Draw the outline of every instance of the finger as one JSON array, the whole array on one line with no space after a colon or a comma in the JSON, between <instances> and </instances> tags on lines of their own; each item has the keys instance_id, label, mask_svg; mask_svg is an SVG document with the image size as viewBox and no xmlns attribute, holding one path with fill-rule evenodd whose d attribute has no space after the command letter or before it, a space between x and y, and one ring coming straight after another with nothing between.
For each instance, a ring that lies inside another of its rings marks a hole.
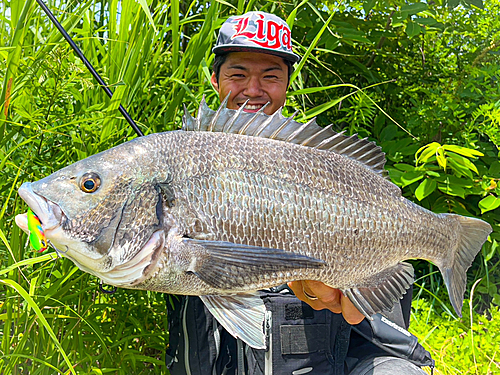
<instances>
[{"instance_id":1,"label":"finger","mask_svg":"<svg viewBox=\"0 0 500 375\"><path fill-rule=\"evenodd\" d=\"M363 314L359 311L349 299L349 298L342 294L340 301L341 303L342 309L342 313L344 317L344 318L349 324L353 325L358 324L365 318Z\"/></svg>"},{"instance_id":2,"label":"finger","mask_svg":"<svg viewBox=\"0 0 500 375\"><path fill-rule=\"evenodd\" d=\"M335 313L342 313L342 307L340 301L341 292L337 289L332 288L318 281L306 280L293 282L288 284L294 292L298 299L306 303L316 310L328 309ZM314 296L318 299L312 299L308 296Z\"/></svg>"},{"instance_id":3,"label":"finger","mask_svg":"<svg viewBox=\"0 0 500 375\"><path fill-rule=\"evenodd\" d=\"M323 309L328 309L335 313L342 313L342 308L340 298L342 294L339 290L328 286L321 282L308 280L309 281L303 281L306 293L315 295L322 304L316 304L317 307Z\"/></svg>"},{"instance_id":4,"label":"finger","mask_svg":"<svg viewBox=\"0 0 500 375\"><path fill-rule=\"evenodd\" d=\"M300 287L301 289L301 281L292 281L287 283L288 287L292 290L295 295L297 295L299 292Z\"/></svg>"},{"instance_id":5,"label":"finger","mask_svg":"<svg viewBox=\"0 0 500 375\"><path fill-rule=\"evenodd\" d=\"M317 281L313 281L307 280L309 281L304 281L305 287L306 292L310 292L321 300L321 302L328 306L338 308L340 309L341 305L340 304L340 298L341 294L340 290L328 286L321 282Z\"/></svg>"},{"instance_id":6,"label":"finger","mask_svg":"<svg viewBox=\"0 0 500 375\"><path fill-rule=\"evenodd\" d=\"M298 299L306 303L316 310L328 309L335 313L342 313L346 321L350 324L359 324L364 319L364 315L360 313L356 307L352 303L339 289L332 288L318 281L306 280L308 281L297 281L289 282L288 285L292 290ZM304 291L310 295L315 295L318 299L316 300L312 300L305 295Z\"/></svg>"},{"instance_id":7,"label":"finger","mask_svg":"<svg viewBox=\"0 0 500 375\"><path fill-rule=\"evenodd\" d=\"M323 304L319 299L313 300L308 297L304 294L304 289L310 295L315 295L312 291L308 289L304 281L296 281L292 282L289 282L288 285L298 299L306 303L314 309L317 310L321 310L325 308Z\"/></svg>"}]
</instances>

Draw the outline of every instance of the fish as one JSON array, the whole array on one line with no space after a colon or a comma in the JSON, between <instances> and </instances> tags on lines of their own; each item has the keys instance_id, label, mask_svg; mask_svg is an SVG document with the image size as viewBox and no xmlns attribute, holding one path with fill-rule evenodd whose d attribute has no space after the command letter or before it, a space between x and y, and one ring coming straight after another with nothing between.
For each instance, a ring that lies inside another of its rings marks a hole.
<instances>
[{"instance_id":1,"label":"fish","mask_svg":"<svg viewBox=\"0 0 500 375\"><path fill-rule=\"evenodd\" d=\"M437 214L423 208L403 197L400 189L390 181L384 168L386 159L382 149L373 142L333 131L331 126L319 127L314 119L303 124L278 112L272 115L227 109L227 99L213 112L203 100L195 118L185 110L181 129L137 138L68 166L38 181L23 183L17 193L40 219L46 236L53 247L83 270L114 286L176 294L199 296L216 319L233 335L255 348L266 348L265 322L266 310L256 291L296 280L318 280L342 291L369 320L376 313L390 311L413 283L414 271L407 259L424 259L434 263L442 273L453 308L460 316L466 285L466 272L492 230L490 224L476 218L445 213ZM27 231L26 214L16 216L17 226Z\"/></svg>"}]
</instances>

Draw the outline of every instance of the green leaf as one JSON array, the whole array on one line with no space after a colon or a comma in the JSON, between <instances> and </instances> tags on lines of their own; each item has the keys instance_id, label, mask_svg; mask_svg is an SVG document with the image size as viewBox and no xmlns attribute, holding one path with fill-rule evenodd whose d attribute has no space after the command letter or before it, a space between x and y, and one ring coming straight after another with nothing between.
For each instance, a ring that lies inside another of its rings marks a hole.
<instances>
[{"instance_id":1,"label":"green leaf","mask_svg":"<svg viewBox=\"0 0 500 375\"><path fill-rule=\"evenodd\" d=\"M37 316L38 320L43 326L45 328L59 350L68 366L69 370L72 374L76 375L73 364L72 364L67 355L61 344L57 338L43 314L38 306L26 290L20 285L14 281L9 279L0 279L0 283L2 283L16 290L24 299L30 308L33 309Z\"/></svg>"},{"instance_id":2,"label":"green leaf","mask_svg":"<svg viewBox=\"0 0 500 375\"><path fill-rule=\"evenodd\" d=\"M436 157L438 164L446 171L447 161L444 155L444 151L442 147L438 147L436 151L437 154Z\"/></svg>"},{"instance_id":3,"label":"green leaf","mask_svg":"<svg viewBox=\"0 0 500 375\"><path fill-rule=\"evenodd\" d=\"M138 1L146 15L153 28L156 34L157 30L153 19L148 5L146 1L147 0L138 0Z\"/></svg>"},{"instance_id":4,"label":"green leaf","mask_svg":"<svg viewBox=\"0 0 500 375\"><path fill-rule=\"evenodd\" d=\"M471 179L473 179L473 177L472 172L468 168L457 162L453 159L451 158L449 159L448 160L448 164L453 171L459 176L465 176Z\"/></svg>"},{"instance_id":5,"label":"green leaf","mask_svg":"<svg viewBox=\"0 0 500 375\"><path fill-rule=\"evenodd\" d=\"M232 8L237 11L239 9L230 3L226 1L222 0L218 0L216 1L227 6L231 8Z\"/></svg>"},{"instance_id":6,"label":"green leaf","mask_svg":"<svg viewBox=\"0 0 500 375\"><path fill-rule=\"evenodd\" d=\"M469 179L464 179L457 177L453 175L447 175L443 178L437 180L440 182L444 182L444 183L464 188L472 188L474 184L473 180Z\"/></svg>"},{"instance_id":7,"label":"green leaf","mask_svg":"<svg viewBox=\"0 0 500 375\"><path fill-rule=\"evenodd\" d=\"M498 247L498 243L494 238L491 243L487 242L486 242L484 247L483 245L482 251L485 262L488 262L495 254ZM489 250L486 249L489 247Z\"/></svg>"},{"instance_id":8,"label":"green leaf","mask_svg":"<svg viewBox=\"0 0 500 375\"><path fill-rule=\"evenodd\" d=\"M287 18L286 22L291 30L293 30L293 27L297 12L308 0L303 0L300 4L296 6Z\"/></svg>"},{"instance_id":9,"label":"green leaf","mask_svg":"<svg viewBox=\"0 0 500 375\"><path fill-rule=\"evenodd\" d=\"M417 35L421 32L421 26L416 23L412 21L409 21L406 26L406 34L411 38Z\"/></svg>"},{"instance_id":10,"label":"green leaf","mask_svg":"<svg viewBox=\"0 0 500 375\"><path fill-rule=\"evenodd\" d=\"M126 92L127 88L127 86L123 84L118 84L117 86L116 84L116 88L114 91L109 105L107 109L108 113L110 113L118 109Z\"/></svg>"},{"instance_id":11,"label":"green leaf","mask_svg":"<svg viewBox=\"0 0 500 375\"><path fill-rule=\"evenodd\" d=\"M437 150L441 145L436 142L434 142L422 147L417 151L415 155L417 159L417 163L424 163L431 157L435 154Z\"/></svg>"},{"instance_id":12,"label":"green leaf","mask_svg":"<svg viewBox=\"0 0 500 375\"><path fill-rule=\"evenodd\" d=\"M394 167L402 171L411 172L415 171L415 167L412 166L412 165L401 163L397 164L394 164Z\"/></svg>"},{"instance_id":13,"label":"green leaf","mask_svg":"<svg viewBox=\"0 0 500 375\"><path fill-rule=\"evenodd\" d=\"M402 184L401 179L403 172L393 168L388 168L389 175L391 179L392 182L398 185L398 186Z\"/></svg>"},{"instance_id":14,"label":"green leaf","mask_svg":"<svg viewBox=\"0 0 500 375\"><path fill-rule=\"evenodd\" d=\"M441 174L437 172L428 170L427 169L426 173L428 176L437 177L441 177Z\"/></svg>"},{"instance_id":15,"label":"green leaf","mask_svg":"<svg viewBox=\"0 0 500 375\"><path fill-rule=\"evenodd\" d=\"M490 284L488 291L488 294L493 297L497 292L497 288L495 284Z\"/></svg>"},{"instance_id":16,"label":"green leaf","mask_svg":"<svg viewBox=\"0 0 500 375\"><path fill-rule=\"evenodd\" d=\"M448 160L452 159L453 160L462 166L473 171L477 174L479 174L479 173L476 166L468 159L459 155L458 155L453 152L445 152L445 155L449 158Z\"/></svg>"},{"instance_id":17,"label":"green leaf","mask_svg":"<svg viewBox=\"0 0 500 375\"><path fill-rule=\"evenodd\" d=\"M332 89L336 88L347 87L353 88L359 90L359 88L353 85L349 84L338 84L334 85L318 87L314 87L306 88L294 91L289 91L287 94L288 97L314 93Z\"/></svg>"},{"instance_id":18,"label":"green leaf","mask_svg":"<svg viewBox=\"0 0 500 375\"><path fill-rule=\"evenodd\" d=\"M492 163L488 171L489 174L493 177L500 177L500 162L498 161L496 161Z\"/></svg>"},{"instance_id":19,"label":"green leaf","mask_svg":"<svg viewBox=\"0 0 500 375\"><path fill-rule=\"evenodd\" d=\"M428 196L433 192L434 192L437 186L437 182L434 179L426 178L420 184L415 191L415 195L418 200L420 201L427 197Z\"/></svg>"},{"instance_id":20,"label":"green leaf","mask_svg":"<svg viewBox=\"0 0 500 375\"><path fill-rule=\"evenodd\" d=\"M347 33L347 32L342 34L342 37L345 39L357 41L364 43L367 43L372 44L372 41L364 36L353 33Z\"/></svg>"},{"instance_id":21,"label":"green leaf","mask_svg":"<svg viewBox=\"0 0 500 375\"><path fill-rule=\"evenodd\" d=\"M461 187L448 184L444 185L438 184L438 189L444 193L453 196L458 196L462 198L465 198L465 189Z\"/></svg>"},{"instance_id":22,"label":"green leaf","mask_svg":"<svg viewBox=\"0 0 500 375\"><path fill-rule=\"evenodd\" d=\"M179 43L180 45L179 36L179 31L181 30L179 27L179 0L172 0L170 3L170 7L172 31L172 60L171 58L172 65L174 72L177 68L179 59Z\"/></svg>"},{"instance_id":23,"label":"green leaf","mask_svg":"<svg viewBox=\"0 0 500 375\"><path fill-rule=\"evenodd\" d=\"M500 207L500 198L496 197L493 195L488 195L488 196L484 198L480 201L478 205L481 210L482 214L489 211L493 210L499 207Z\"/></svg>"},{"instance_id":24,"label":"green leaf","mask_svg":"<svg viewBox=\"0 0 500 375\"><path fill-rule=\"evenodd\" d=\"M23 46L22 46L24 38L25 37L27 28L23 27L29 18L29 13L33 0L27 0L24 4L20 16L16 18L12 18L12 27L14 31L10 43L11 46L15 46L9 53L7 61L7 69L3 74L4 82L0 96L0 103L3 104L9 84L10 79L16 77L16 76L22 55ZM13 11L23 4L20 0L16 2L13 2ZM13 25L15 21L17 25ZM3 117L0 113L0 118Z\"/></svg>"},{"instance_id":25,"label":"green leaf","mask_svg":"<svg viewBox=\"0 0 500 375\"><path fill-rule=\"evenodd\" d=\"M320 30L315 37L297 66L291 76L289 82L291 84L293 83L299 74L302 68L305 64L308 58L311 54L313 50L316 46L324 32L327 28L330 22L333 18L336 13L332 12L329 18L325 21Z\"/></svg>"},{"instance_id":26,"label":"green leaf","mask_svg":"<svg viewBox=\"0 0 500 375\"><path fill-rule=\"evenodd\" d=\"M380 133L380 139L384 142L393 140L397 135L398 131L398 130L397 126L393 124L389 124L388 126L384 127Z\"/></svg>"},{"instance_id":27,"label":"green leaf","mask_svg":"<svg viewBox=\"0 0 500 375\"><path fill-rule=\"evenodd\" d=\"M330 101L317 106L306 111L302 119L306 120L315 117L341 102L356 93L356 91L351 93L350 93L340 98L334 99Z\"/></svg>"},{"instance_id":28,"label":"green leaf","mask_svg":"<svg viewBox=\"0 0 500 375\"><path fill-rule=\"evenodd\" d=\"M406 172L401 176L401 180L403 184L403 188L405 186L407 186L417 181L418 181L424 177L424 173L422 172Z\"/></svg>"},{"instance_id":29,"label":"green leaf","mask_svg":"<svg viewBox=\"0 0 500 375\"><path fill-rule=\"evenodd\" d=\"M425 18L419 17L417 18L415 18L414 21L415 22L421 25L430 26L435 25L437 22L434 18L430 17Z\"/></svg>"},{"instance_id":30,"label":"green leaf","mask_svg":"<svg viewBox=\"0 0 500 375\"><path fill-rule=\"evenodd\" d=\"M363 1L363 9L367 15L371 10L372 10L375 5L377 0L367 0Z\"/></svg>"},{"instance_id":31,"label":"green leaf","mask_svg":"<svg viewBox=\"0 0 500 375\"><path fill-rule=\"evenodd\" d=\"M464 0L464 1L466 4L474 6L480 9L484 9L484 4L482 0Z\"/></svg>"},{"instance_id":32,"label":"green leaf","mask_svg":"<svg viewBox=\"0 0 500 375\"><path fill-rule=\"evenodd\" d=\"M427 10L428 8L427 4L421 2L417 2L417 3L410 4L402 6L401 8L401 12L406 12L411 15L413 15L423 11Z\"/></svg>"},{"instance_id":33,"label":"green leaf","mask_svg":"<svg viewBox=\"0 0 500 375\"><path fill-rule=\"evenodd\" d=\"M481 152L476 150L463 147L454 145L443 145L443 148L447 151L452 151L452 152L468 157L483 156L485 155Z\"/></svg>"}]
</instances>

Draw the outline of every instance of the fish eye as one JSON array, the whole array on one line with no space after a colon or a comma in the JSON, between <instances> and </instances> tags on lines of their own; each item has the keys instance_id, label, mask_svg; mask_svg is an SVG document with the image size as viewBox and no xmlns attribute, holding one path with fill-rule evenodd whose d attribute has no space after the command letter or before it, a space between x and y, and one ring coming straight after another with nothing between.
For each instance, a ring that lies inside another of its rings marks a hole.
<instances>
[{"instance_id":1,"label":"fish eye","mask_svg":"<svg viewBox=\"0 0 500 375\"><path fill-rule=\"evenodd\" d=\"M91 172L86 174L82 177L82 178L80 182L80 188L83 192L88 193L92 193L96 191L99 187L101 182L100 177L95 173Z\"/></svg>"}]
</instances>

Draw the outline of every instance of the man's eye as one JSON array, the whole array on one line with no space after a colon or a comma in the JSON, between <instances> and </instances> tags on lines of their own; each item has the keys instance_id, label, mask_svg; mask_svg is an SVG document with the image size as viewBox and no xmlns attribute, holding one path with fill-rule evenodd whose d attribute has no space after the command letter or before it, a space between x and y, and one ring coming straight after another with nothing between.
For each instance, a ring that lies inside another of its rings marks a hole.
<instances>
[{"instance_id":1,"label":"man's eye","mask_svg":"<svg viewBox=\"0 0 500 375\"><path fill-rule=\"evenodd\" d=\"M245 77L244 74L234 74L232 75L231 76L231 77L236 78L243 78Z\"/></svg>"},{"instance_id":2,"label":"man's eye","mask_svg":"<svg viewBox=\"0 0 500 375\"><path fill-rule=\"evenodd\" d=\"M278 79L278 76L274 75L268 75L266 76L265 77L265 78L270 79Z\"/></svg>"}]
</instances>

